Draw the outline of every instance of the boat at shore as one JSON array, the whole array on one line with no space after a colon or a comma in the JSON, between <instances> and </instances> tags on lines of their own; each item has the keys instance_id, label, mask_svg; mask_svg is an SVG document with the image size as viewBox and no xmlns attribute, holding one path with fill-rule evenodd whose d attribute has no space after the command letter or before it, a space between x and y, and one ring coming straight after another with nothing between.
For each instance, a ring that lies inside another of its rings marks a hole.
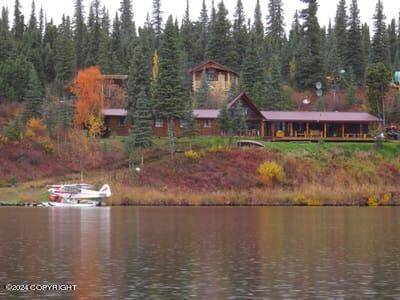
<instances>
[{"instance_id":1,"label":"boat at shore","mask_svg":"<svg viewBox=\"0 0 400 300\"><path fill-rule=\"evenodd\" d=\"M105 184L100 190L96 190L93 185L85 184L66 184L64 185L56 185L48 186L48 191L50 194L49 198L49 202L43 202L43 205L47 207L91 207L100 206L102 201L103 201L107 198L111 197L112 193L109 185Z\"/></svg>"}]
</instances>

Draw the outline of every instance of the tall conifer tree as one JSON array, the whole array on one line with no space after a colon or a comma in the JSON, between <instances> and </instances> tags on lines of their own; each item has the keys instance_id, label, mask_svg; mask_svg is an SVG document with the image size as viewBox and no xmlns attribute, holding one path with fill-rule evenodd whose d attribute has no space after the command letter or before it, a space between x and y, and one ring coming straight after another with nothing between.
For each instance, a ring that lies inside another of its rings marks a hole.
<instances>
[{"instance_id":1,"label":"tall conifer tree","mask_svg":"<svg viewBox=\"0 0 400 300\"><path fill-rule=\"evenodd\" d=\"M75 0L75 9L73 22L74 28L74 42L76 57L76 69L80 69L84 66L86 58L85 51L85 43L86 39L87 31L84 18L84 8L82 0Z\"/></svg>"},{"instance_id":2,"label":"tall conifer tree","mask_svg":"<svg viewBox=\"0 0 400 300\"><path fill-rule=\"evenodd\" d=\"M231 32L231 24L228 18L228 12L222 0L218 5L218 11L215 16L215 19L211 21L210 31L210 35L209 42L207 50L207 57L215 60L220 63L228 66L232 68L238 67L236 54L234 50L234 43Z\"/></svg>"},{"instance_id":3,"label":"tall conifer tree","mask_svg":"<svg viewBox=\"0 0 400 300\"><path fill-rule=\"evenodd\" d=\"M371 58L373 63L383 62L387 67L390 64L388 40L386 30L386 25L385 21L386 17L384 14L383 5L381 0L378 0L376 7L376 10L374 16L374 35L372 41L372 49Z\"/></svg>"},{"instance_id":4,"label":"tall conifer tree","mask_svg":"<svg viewBox=\"0 0 400 300\"><path fill-rule=\"evenodd\" d=\"M170 16L166 24L164 31L163 42L160 49L159 70L158 79L156 85L155 97L156 101L154 106L157 116L166 119L168 123L168 137L171 157L175 152L174 129L174 122L175 120L183 117L185 110L185 104L187 101L186 95L180 71L178 67L180 63L178 44L179 34L178 29L174 23L172 15Z\"/></svg>"},{"instance_id":5,"label":"tall conifer tree","mask_svg":"<svg viewBox=\"0 0 400 300\"><path fill-rule=\"evenodd\" d=\"M359 14L360 12L358 6L357 0L351 0L350 11L349 25L347 47L347 60L349 67L351 67L354 72L355 79L359 82L364 82L365 69L366 65L365 62L365 58L363 54L363 47L362 34Z\"/></svg>"},{"instance_id":6,"label":"tall conifer tree","mask_svg":"<svg viewBox=\"0 0 400 300\"><path fill-rule=\"evenodd\" d=\"M298 46L298 55L296 80L298 87L302 89L313 88L317 82L323 82L324 76L321 48L321 31L317 17L318 5L317 0L301 0L309 6L302 11L301 16L304 21L302 28L302 42L304 46Z\"/></svg>"},{"instance_id":7,"label":"tall conifer tree","mask_svg":"<svg viewBox=\"0 0 400 300\"><path fill-rule=\"evenodd\" d=\"M238 59L238 63L237 63L239 70L242 65L247 45L247 35L246 18L243 6L242 0L237 0L237 4L236 9L234 16L233 31L233 39L235 44L236 56Z\"/></svg>"},{"instance_id":8,"label":"tall conifer tree","mask_svg":"<svg viewBox=\"0 0 400 300\"><path fill-rule=\"evenodd\" d=\"M153 0L152 22L152 25L155 33L156 39L156 49L158 49L160 45L160 39L162 31L162 26L163 20L161 6L161 0Z\"/></svg>"},{"instance_id":9,"label":"tall conifer tree","mask_svg":"<svg viewBox=\"0 0 400 300\"><path fill-rule=\"evenodd\" d=\"M335 31L338 54L340 70L341 69L345 68L347 64L347 47L348 43L347 30L348 20L347 13L346 0L340 0L338 4L336 13L335 22Z\"/></svg>"},{"instance_id":10,"label":"tall conifer tree","mask_svg":"<svg viewBox=\"0 0 400 300\"><path fill-rule=\"evenodd\" d=\"M42 88L36 71L32 65L29 72L29 74L26 89L26 93L24 97L25 107L24 116L24 120L27 121L32 118L41 118L42 114L42 107L43 103L42 92Z\"/></svg>"}]
</instances>

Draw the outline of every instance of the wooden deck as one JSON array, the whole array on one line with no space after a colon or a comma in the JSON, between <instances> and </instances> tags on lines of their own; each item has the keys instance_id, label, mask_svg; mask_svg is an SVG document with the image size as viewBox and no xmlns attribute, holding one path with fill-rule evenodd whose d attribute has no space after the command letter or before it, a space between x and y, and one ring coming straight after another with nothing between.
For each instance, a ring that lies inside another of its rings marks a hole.
<instances>
[{"instance_id":1,"label":"wooden deck","mask_svg":"<svg viewBox=\"0 0 400 300\"><path fill-rule=\"evenodd\" d=\"M325 138L317 137L280 137L282 138L276 137L266 137L266 141L267 140L274 142L308 142L318 142L322 140L322 141L329 142L361 142L368 143L375 142L375 139L371 137L364 138L354 137L329 137Z\"/></svg>"}]
</instances>

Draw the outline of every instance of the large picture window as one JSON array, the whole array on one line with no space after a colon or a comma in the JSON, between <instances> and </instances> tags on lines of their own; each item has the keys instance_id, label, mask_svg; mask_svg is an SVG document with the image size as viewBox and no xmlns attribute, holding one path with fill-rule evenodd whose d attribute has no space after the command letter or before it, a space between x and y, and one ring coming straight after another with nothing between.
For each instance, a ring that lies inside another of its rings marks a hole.
<instances>
[{"instance_id":1,"label":"large picture window","mask_svg":"<svg viewBox=\"0 0 400 300\"><path fill-rule=\"evenodd\" d=\"M212 126L212 121L210 120L204 120L204 128L211 128Z\"/></svg>"}]
</instances>

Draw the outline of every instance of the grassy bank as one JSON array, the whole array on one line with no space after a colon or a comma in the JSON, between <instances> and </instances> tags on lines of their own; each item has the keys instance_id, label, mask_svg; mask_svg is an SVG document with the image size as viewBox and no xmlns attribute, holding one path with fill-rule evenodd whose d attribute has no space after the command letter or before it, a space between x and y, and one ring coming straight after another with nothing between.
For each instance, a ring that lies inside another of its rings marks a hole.
<instances>
[{"instance_id":1,"label":"grassy bank","mask_svg":"<svg viewBox=\"0 0 400 300\"><path fill-rule=\"evenodd\" d=\"M131 172L125 167L113 170L93 171L86 174L85 181L99 186L105 183L110 183L113 191L113 197L106 202L110 205L305 205L309 206L330 205L353 205L357 206L400 205L400 143L386 143L377 150L373 144L353 143L265 143L265 149L238 149L230 146L236 139L219 137L213 138L198 137L194 139L179 139L177 143L178 152L172 162L166 148L167 144L166 139L155 139L156 147L146 155L145 165L139 173ZM69 175L21 183L14 188L6 187L0 188L0 202L8 201L21 202L39 202L46 198L46 185L65 182L79 182L79 173ZM283 175L279 180L270 174L266 174L271 180L266 182L260 179L259 166L266 162L274 164L280 168ZM108 143L123 143L123 137L103 141L104 147L108 147ZM190 147L196 155L186 153Z\"/></svg>"}]
</instances>

